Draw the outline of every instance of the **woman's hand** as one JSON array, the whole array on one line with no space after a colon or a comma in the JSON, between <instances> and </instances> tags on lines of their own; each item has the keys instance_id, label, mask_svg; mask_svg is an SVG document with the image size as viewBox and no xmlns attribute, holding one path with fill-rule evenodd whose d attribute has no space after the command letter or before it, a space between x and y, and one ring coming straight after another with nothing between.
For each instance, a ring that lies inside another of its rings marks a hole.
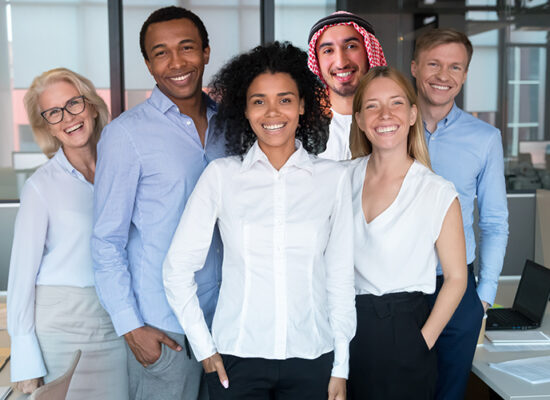
<instances>
[{"instance_id":1,"label":"woman's hand","mask_svg":"<svg viewBox=\"0 0 550 400\"><path fill-rule=\"evenodd\" d=\"M216 353L210 357L205 359L202 361L203 367L206 373L217 372L221 385L226 389L229 387L229 383L226 371L225 370L222 359L219 353Z\"/></svg>"},{"instance_id":2,"label":"woman's hand","mask_svg":"<svg viewBox=\"0 0 550 400\"><path fill-rule=\"evenodd\" d=\"M15 390L26 394L30 394L36 390L36 389L44 384L43 379L41 376L40 378L36 378L20 381L14 383L14 388Z\"/></svg>"},{"instance_id":3,"label":"woman's hand","mask_svg":"<svg viewBox=\"0 0 550 400\"><path fill-rule=\"evenodd\" d=\"M421 333L427 346L429 350L431 350L435 344L436 340L437 342L437 337L434 338L426 333L425 333L423 329L422 328Z\"/></svg>"},{"instance_id":4,"label":"woman's hand","mask_svg":"<svg viewBox=\"0 0 550 400\"><path fill-rule=\"evenodd\" d=\"M346 379L342 378L334 377L331 376L329 383L328 390L328 400L346 400Z\"/></svg>"}]
</instances>

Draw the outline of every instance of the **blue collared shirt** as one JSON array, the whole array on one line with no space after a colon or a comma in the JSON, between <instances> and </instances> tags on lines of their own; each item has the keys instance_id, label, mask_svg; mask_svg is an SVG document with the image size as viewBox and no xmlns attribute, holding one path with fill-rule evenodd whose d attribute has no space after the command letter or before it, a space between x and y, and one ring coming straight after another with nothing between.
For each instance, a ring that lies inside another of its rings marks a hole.
<instances>
[{"instance_id":1,"label":"blue collared shirt","mask_svg":"<svg viewBox=\"0 0 550 400\"><path fill-rule=\"evenodd\" d=\"M98 145L98 158L95 179L94 214L94 227L91 241L97 291L101 302L111 317L117 334L122 335L145 324L173 332L184 333L166 299L162 279L162 265L184 207L200 175L210 161L224 155L224 138L212 130L210 122L215 112L215 103L205 95L209 125L203 148L192 118L180 113L177 106L155 87L149 99L121 115L105 127ZM206 321L210 324L215 309L221 277L222 244L216 228L204 269L196 274L199 299Z\"/></svg>"},{"instance_id":2,"label":"blue collared shirt","mask_svg":"<svg viewBox=\"0 0 550 400\"><path fill-rule=\"evenodd\" d=\"M438 122L436 129L432 134L425 127L425 134L433 170L446 179L453 182L459 194L466 242L467 263L472 263L475 258L476 243L473 226L474 218L474 200L476 196L479 213L480 245L480 270L477 291L480 299L492 305L496 294L499 276L502 269L508 236L508 214L504 170L502 139L499 130L463 111L454 104L447 116ZM442 274L441 265L438 265L438 274Z\"/></svg>"}]
</instances>

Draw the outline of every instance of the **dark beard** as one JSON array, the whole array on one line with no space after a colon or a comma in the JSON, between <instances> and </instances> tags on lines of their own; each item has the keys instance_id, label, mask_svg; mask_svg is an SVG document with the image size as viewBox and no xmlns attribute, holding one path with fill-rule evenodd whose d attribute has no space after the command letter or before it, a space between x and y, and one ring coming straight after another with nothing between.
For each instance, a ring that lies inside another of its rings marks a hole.
<instances>
[{"instance_id":1,"label":"dark beard","mask_svg":"<svg viewBox=\"0 0 550 400\"><path fill-rule=\"evenodd\" d=\"M341 97L353 97L357 88L357 86L345 85L343 85L337 88L330 87L329 89L336 94Z\"/></svg>"}]
</instances>

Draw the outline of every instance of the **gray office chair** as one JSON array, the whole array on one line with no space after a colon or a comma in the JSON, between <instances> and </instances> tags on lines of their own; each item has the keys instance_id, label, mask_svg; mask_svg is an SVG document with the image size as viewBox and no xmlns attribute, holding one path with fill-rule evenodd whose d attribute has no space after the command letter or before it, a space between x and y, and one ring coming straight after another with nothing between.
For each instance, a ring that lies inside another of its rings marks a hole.
<instances>
[{"instance_id":1,"label":"gray office chair","mask_svg":"<svg viewBox=\"0 0 550 400\"><path fill-rule=\"evenodd\" d=\"M65 400L72 377L81 356L81 350L76 350L73 356L73 360L68 370L60 377L42 386L33 392L29 399L30 400Z\"/></svg>"}]
</instances>

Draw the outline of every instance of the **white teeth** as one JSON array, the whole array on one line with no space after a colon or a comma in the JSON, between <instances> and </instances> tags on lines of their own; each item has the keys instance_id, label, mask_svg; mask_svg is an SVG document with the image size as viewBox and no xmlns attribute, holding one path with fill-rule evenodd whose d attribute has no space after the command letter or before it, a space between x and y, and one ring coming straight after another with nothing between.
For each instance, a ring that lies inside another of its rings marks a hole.
<instances>
[{"instance_id":1,"label":"white teeth","mask_svg":"<svg viewBox=\"0 0 550 400\"><path fill-rule=\"evenodd\" d=\"M270 130L275 130L280 129L286 125L284 124L274 124L268 125L264 124L261 126L265 129Z\"/></svg>"},{"instance_id":2,"label":"white teeth","mask_svg":"<svg viewBox=\"0 0 550 400\"><path fill-rule=\"evenodd\" d=\"M439 90L448 90L451 88L448 86L440 86L442 85L431 84L432 87Z\"/></svg>"},{"instance_id":3,"label":"white teeth","mask_svg":"<svg viewBox=\"0 0 550 400\"><path fill-rule=\"evenodd\" d=\"M346 77L352 74L351 70L350 72L336 73L336 76L341 77Z\"/></svg>"},{"instance_id":4,"label":"white teeth","mask_svg":"<svg viewBox=\"0 0 550 400\"><path fill-rule=\"evenodd\" d=\"M79 123L81 124L78 124L65 130L66 133L71 133L76 130L83 126L83 123Z\"/></svg>"},{"instance_id":5,"label":"white teeth","mask_svg":"<svg viewBox=\"0 0 550 400\"><path fill-rule=\"evenodd\" d=\"M189 73L181 76L169 78L172 80L177 81L182 81L186 79L187 79L187 77L191 74Z\"/></svg>"},{"instance_id":6,"label":"white teeth","mask_svg":"<svg viewBox=\"0 0 550 400\"><path fill-rule=\"evenodd\" d=\"M387 127L382 127L376 128L376 132L379 133L387 133L392 132L396 130L397 130L397 126L385 126Z\"/></svg>"}]
</instances>

